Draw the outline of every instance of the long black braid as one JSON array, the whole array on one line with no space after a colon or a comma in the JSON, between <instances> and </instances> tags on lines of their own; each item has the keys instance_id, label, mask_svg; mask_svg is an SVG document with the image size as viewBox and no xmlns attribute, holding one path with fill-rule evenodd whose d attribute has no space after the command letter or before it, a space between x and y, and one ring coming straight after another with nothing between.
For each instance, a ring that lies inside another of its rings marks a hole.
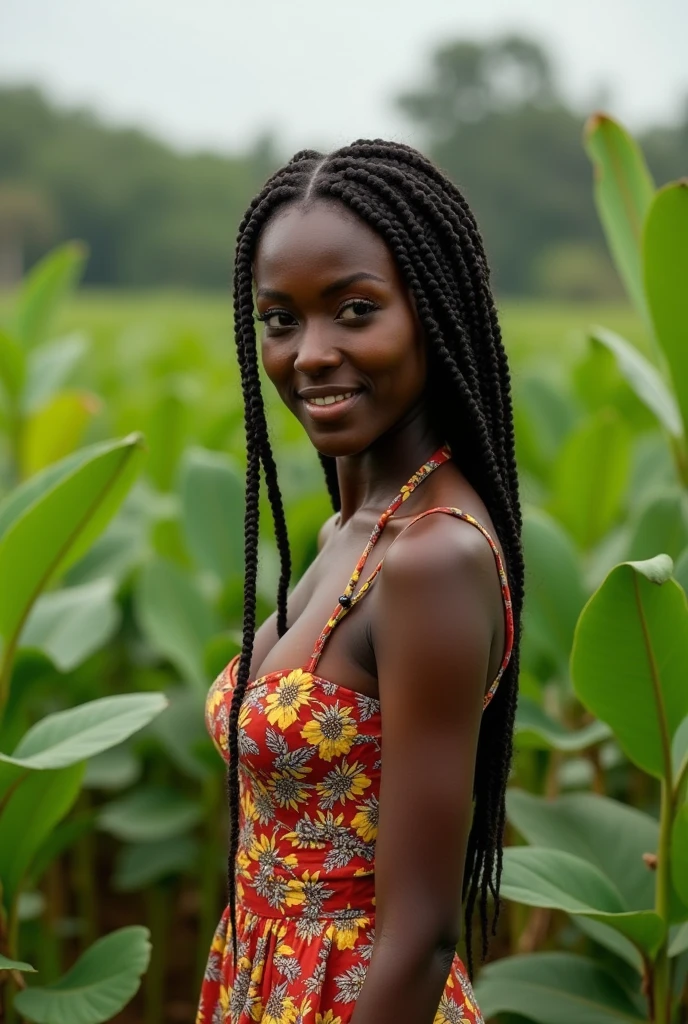
<instances>
[{"instance_id":1,"label":"long black braid","mask_svg":"<svg viewBox=\"0 0 688 1024\"><path fill-rule=\"evenodd\" d=\"M260 473L264 472L281 561L277 599L277 637L287 631L287 597L291 566L286 524L260 387L254 317L252 263L259 235L276 210L290 204L324 200L343 205L365 222L385 241L414 300L429 348L428 390L434 423L451 448L455 460L485 502L504 549L513 605L515 634L511 660L481 724L474 782L474 814L468 842L463 888L468 971L473 974L472 921L477 903L480 919L482 960L487 956L490 931L494 936L499 913L506 789L512 755L512 738L516 705L524 579L520 511L509 372L490 286L489 269L476 221L460 191L418 151L399 143L360 140L325 157L316 151L302 150L270 178L249 208L239 228L234 277L235 331L244 400L247 449L243 642L230 712L228 781L230 814L229 901L235 959L237 954L235 865L239 842L238 718L250 671L255 633ZM319 455L334 510L339 511L340 499L335 458ZM489 897L494 901L491 930L488 921Z\"/></svg>"}]
</instances>

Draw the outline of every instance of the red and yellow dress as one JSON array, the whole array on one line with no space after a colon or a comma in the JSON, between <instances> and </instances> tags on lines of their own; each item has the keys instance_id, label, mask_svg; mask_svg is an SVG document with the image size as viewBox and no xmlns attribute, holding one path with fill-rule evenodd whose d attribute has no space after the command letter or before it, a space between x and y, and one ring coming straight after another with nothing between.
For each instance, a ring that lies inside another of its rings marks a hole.
<instances>
[{"instance_id":1,"label":"red and yellow dress","mask_svg":"<svg viewBox=\"0 0 688 1024\"><path fill-rule=\"evenodd\" d=\"M236 871L238 960L234 963L228 907L213 938L195 1024L345 1024L351 1019L372 953L375 935L375 851L381 766L382 721L379 701L314 674L326 642L338 622L364 597L381 567L381 561L354 597L353 592L370 551L395 510L432 471L452 456L445 444L415 473L379 519L338 606L320 634L310 661L305 667L275 671L249 682L239 716L240 837ZM456 954L435 1016L435 1024L484 1024L464 965ZM238 654L216 679L207 697L207 728L222 756L227 760L228 720ZM451 514L476 525L492 546L505 604L506 642L502 666L485 699L486 708L509 661L513 639L513 620L506 574L495 542L477 521L457 508L439 507L421 513L410 522L437 511Z\"/></svg>"}]
</instances>

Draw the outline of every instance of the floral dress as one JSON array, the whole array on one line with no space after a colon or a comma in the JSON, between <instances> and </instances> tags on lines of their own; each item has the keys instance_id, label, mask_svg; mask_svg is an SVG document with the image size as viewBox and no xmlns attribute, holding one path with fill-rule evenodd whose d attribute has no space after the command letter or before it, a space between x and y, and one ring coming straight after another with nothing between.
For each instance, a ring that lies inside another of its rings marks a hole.
<instances>
[{"instance_id":1,"label":"floral dress","mask_svg":"<svg viewBox=\"0 0 688 1024\"><path fill-rule=\"evenodd\" d=\"M228 907L223 914L214 937L203 982L196 1024L345 1024L350 1021L370 963L375 937L375 848L381 768L381 714L380 701L314 674L324 646L336 625L367 592L383 562L379 563L354 597L353 592L367 557L394 511L431 472L452 456L445 444L410 479L378 521L340 601L318 639L308 665L269 673L248 683L239 718L240 835L236 871L238 960L234 963ZM455 954L433 1024L484 1024L463 964ZM217 678L209 692L206 708L207 727L222 757L228 759L228 719L238 654ZM506 642L502 666L483 702L488 704L509 661L513 639L513 621L508 584L499 551L489 534L474 518L456 508L438 507L419 514L411 522L435 511L451 514L476 525L491 545L500 579L505 607Z\"/></svg>"}]
</instances>

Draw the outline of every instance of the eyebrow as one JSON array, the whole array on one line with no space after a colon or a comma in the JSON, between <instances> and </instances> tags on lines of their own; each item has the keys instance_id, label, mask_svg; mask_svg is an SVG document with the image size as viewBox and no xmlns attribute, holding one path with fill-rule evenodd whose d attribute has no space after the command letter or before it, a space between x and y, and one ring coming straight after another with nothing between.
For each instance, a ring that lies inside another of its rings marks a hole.
<instances>
[{"instance_id":1,"label":"eyebrow","mask_svg":"<svg viewBox=\"0 0 688 1024\"><path fill-rule=\"evenodd\" d=\"M320 293L322 298L326 298L340 291L344 290L351 285L361 280L371 280L385 283L384 279L370 272L360 271L347 276L336 281L325 287ZM268 298L279 301L291 301L292 297L287 293L268 288L260 288L257 292L257 297L262 298Z\"/></svg>"}]
</instances>

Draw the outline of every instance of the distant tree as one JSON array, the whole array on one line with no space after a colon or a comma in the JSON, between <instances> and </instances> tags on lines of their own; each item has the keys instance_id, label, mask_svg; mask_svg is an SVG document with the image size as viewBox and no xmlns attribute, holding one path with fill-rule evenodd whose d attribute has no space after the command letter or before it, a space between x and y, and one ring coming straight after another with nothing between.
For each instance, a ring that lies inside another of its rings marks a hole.
<instances>
[{"instance_id":1,"label":"distant tree","mask_svg":"<svg viewBox=\"0 0 688 1024\"><path fill-rule=\"evenodd\" d=\"M589 165L581 144L583 117L570 110L562 99L549 57L542 48L530 40L512 35L486 43L459 41L443 46L433 54L426 84L399 97L397 104L420 128L428 151L461 187L476 212L485 237L499 290L514 293L537 291L544 279L536 267L546 249L563 241L589 244L602 260L606 258L591 195Z\"/></svg>"}]
</instances>

